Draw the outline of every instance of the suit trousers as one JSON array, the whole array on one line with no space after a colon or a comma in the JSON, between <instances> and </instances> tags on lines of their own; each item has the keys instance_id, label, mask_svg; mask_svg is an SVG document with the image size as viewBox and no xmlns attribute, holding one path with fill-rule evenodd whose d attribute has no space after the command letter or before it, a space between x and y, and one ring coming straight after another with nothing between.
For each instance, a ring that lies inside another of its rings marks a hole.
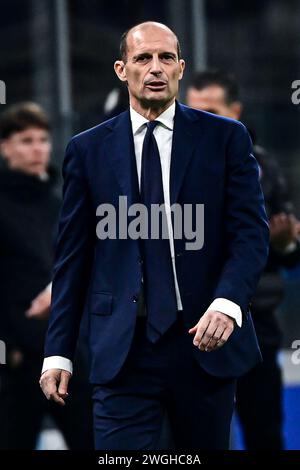
<instances>
[{"instance_id":1,"label":"suit trousers","mask_svg":"<svg viewBox=\"0 0 300 470\"><path fill-rule=\"evenodd\" d=\"M207 374L198 364L193 353L193 336L189 335L184 326L181 310L176 322L157 343L153 344L146 339L146 317L137 317L133 341L125 363L117 375L107 384L93 384L94 435L96 450L158 450L162 424L166 412L168 417L175 450L203 450L228 449L230 428L234 402L236 380L219 378Z\"/></svg>"}]
</instances>

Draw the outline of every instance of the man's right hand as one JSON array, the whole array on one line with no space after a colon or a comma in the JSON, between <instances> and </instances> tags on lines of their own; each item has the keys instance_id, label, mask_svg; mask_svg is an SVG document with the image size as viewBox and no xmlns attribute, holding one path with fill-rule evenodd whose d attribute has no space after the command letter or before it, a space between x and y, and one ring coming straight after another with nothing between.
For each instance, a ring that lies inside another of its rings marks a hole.
<instances>
[{"instance_id":1,"label":"man's right hand","mask_svg":"<svg viewBox=\"0 0 300 470\"><path fill-rule=\"evenodd\" d=\"M71 373L67 371L59 369L49 369L42 374L39 382L42 390L48 400L54 401L62 406L66 405L65 404L65 399L68 395L68 384L71 377Z\"/></svg>"}]
</instances>

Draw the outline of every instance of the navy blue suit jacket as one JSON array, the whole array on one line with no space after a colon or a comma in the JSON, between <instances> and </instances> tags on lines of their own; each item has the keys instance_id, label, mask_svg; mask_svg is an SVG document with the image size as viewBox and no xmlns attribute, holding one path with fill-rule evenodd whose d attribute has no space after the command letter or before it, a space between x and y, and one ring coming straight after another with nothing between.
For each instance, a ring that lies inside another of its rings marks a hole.
<instances>
[{"instance_id":1,"label":"navy blue suit jacket","mask_svg":"<svg viewBox=\"0 0 300 470\"><path fill-rule=\"evenodd\" d=\"M170 203L204 204L205 229L203 249L197 251L185 250L185 239L175 241L176 269L187 329L193 326L215 298L226 298L240 305L243 315L243 326L236 328L225 346L214 352L202 352L191 343L196 359L207 372L220 377L238 377L261 360L249 309L249 304L267 257L268 245L268 229L258 174L258 166L252 154L251 142L245 127L239 122L192 109L177 103L175 116L170 173ZM138 240L98 239L96 235L96 210L99 204L110 203L118 209L119 195L128 196L128 205L138 202L139 194L134 149L129 110L118 116L74 137L68 145L63 166L64 185L54 270L51 312L44 356L58 355L73 359L82 313L88 317L91 358L90 380L95 383L105 383L114 377L123 365L132 341L137 310L137 301L141 287L142 270Z\"/></svg>"}]
</instances>

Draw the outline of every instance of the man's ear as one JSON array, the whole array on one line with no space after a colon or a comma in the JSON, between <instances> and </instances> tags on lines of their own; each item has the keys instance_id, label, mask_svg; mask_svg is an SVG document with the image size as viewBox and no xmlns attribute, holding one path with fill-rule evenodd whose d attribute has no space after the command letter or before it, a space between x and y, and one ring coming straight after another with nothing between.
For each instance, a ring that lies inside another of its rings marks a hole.
<instances>
[{"instance_id":1,"label":"man's ear","mask_svg":"<svg viewBox=\"0 0 300 470\"><path fill-rule=\"evenodd\" d=\"M182 59L179 60L180 67L180 71L179 80L181 80L182 79L185 67L185 61Z\"/></svg>"},{"instance_id":2,"label":"man's ear","mask_svg":"<svg viewBox=\"0 0 300 470\"><path fill-rule=\"evenodd\" d=\"M124 82L127 81L125 66L124 62L121 60L117 60L114 64L114 68L115 72L120 80Z\"/></svg>"}]
</instances>

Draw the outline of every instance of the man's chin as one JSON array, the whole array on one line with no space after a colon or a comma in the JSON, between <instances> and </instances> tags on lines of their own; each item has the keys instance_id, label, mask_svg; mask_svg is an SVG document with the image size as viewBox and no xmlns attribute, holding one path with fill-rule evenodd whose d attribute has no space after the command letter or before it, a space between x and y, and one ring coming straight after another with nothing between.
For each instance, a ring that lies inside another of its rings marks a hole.
<instances>
[{"instance_id":1,"label":"man's chin","mask_svg":"<svg viewBox=\"0 0 300 470\"><path fill-rule=\"evenodd\" d=\"M158 92L154 92L156 93L151 94L151 96L143 97L141 101L142 106L146 108L150 107L154 109L158 109L164 106L173 100L174 98L163 94Z\"/></svg>"}]
</instances>

